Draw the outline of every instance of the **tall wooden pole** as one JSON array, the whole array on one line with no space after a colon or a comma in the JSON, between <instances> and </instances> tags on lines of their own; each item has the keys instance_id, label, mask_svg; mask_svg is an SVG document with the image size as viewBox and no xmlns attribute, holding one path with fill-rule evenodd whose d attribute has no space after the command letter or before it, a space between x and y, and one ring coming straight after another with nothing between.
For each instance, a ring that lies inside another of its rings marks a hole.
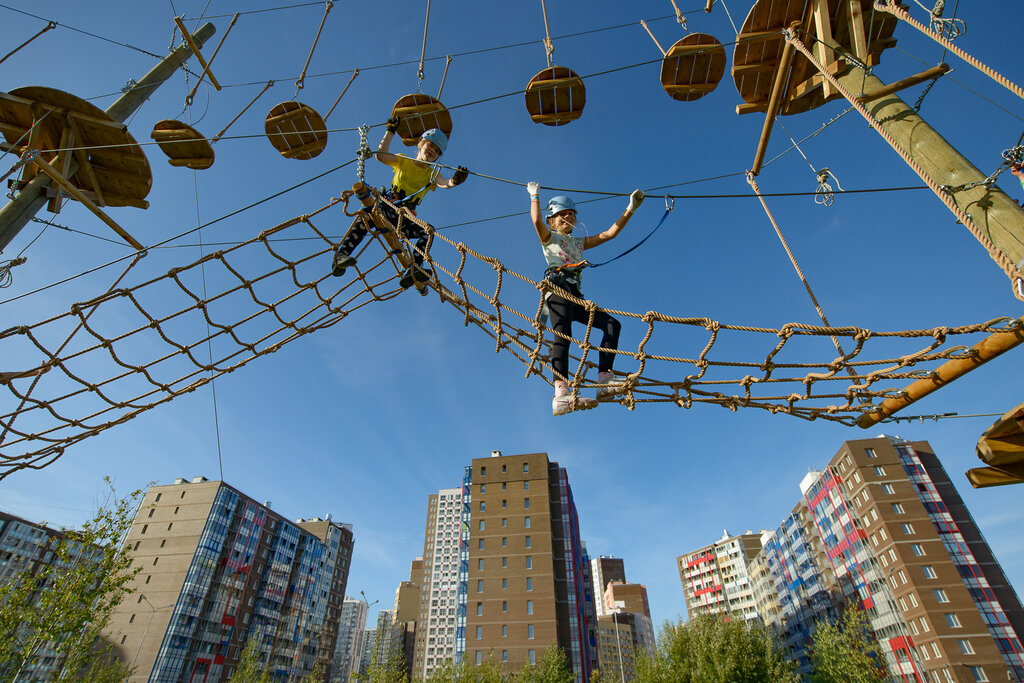
<instances>
[{"instance_id":1,"label":"tall wooden pole","mask_svg":"<svg viewBox=\"0 0 1024 683\"><path fill-rule=\"evenodd\" d=\"M193 54L189 45L183 45L171 52L110 106L105 113L115 121L123 123L146 101L155 90L173 75L176 71ZM0 254L31 219L48 201L44 189L53 183L49 176L41 173L37 175L19 192L17 196L0 210ZM217 31L213 24L207 22L191 36L200 47ZM77 163L73 159L65 177L70 177L77 169Z\"/></svg>"}]
</instances>

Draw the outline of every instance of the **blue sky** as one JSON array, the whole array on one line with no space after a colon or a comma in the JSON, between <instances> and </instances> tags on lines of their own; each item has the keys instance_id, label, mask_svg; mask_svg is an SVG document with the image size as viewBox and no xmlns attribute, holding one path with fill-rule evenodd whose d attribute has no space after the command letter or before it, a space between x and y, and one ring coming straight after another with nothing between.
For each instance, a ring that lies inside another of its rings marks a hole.
<instances>
[{"instance_id":1,"label":"blue sky","mask_svg":"<svg viewBox=\"0 0 1024 683\"><path fill-rule=\"evenodd\" d=\"M632 411L615 404L558 419L550 415L550 388L511 356L494 352L494 341L436 298L409 294L363 307L330 328L306 336L215 382L224 480L290 518L326 515L354 524L356 545L348 592L388 604L421 548L428 494L459 485L464 465L497 449L506 454L544 451L568 470L589 551L625 558L628 578L647 585L656 623L685 614L675 557L731 533L775 527L796 503L803 474L822 465L848 440L888 433L933 444L1013 583L1023 585L1018 488L973 491L961 473L978 464L973 445L993 418L967 418L882 425L868 430L745 409L644 404ZM644 18L665 48L684 35L669 1L547 3L555 61L587 77L587 102L582 119L558 128L531 123L517 91L546 66L540 3L432 3L423 92L437 94L447 54L454 54L441 98L451 109L455 128L444 162L477 171L463 186L429 195L419 214L450 238L537 280L544 269L522 184L626 194L636 187L694 195L747 194L742 172L751 166L764 115L736 116L739 98L729 74L712 94L696 102L675 102L662 91L658 78L660 53L638 21ZM242 15L212 67L225 90L200 89L191 112L181 112L192 81L177 74L140 109L128 128L143 143L156 120L183 117L212 137L271 79L277 82L217 145L215 166L199 173L170 167L156 147L145 146L154 177L149 210L111 208L109 214L144 244L155 244L354 159L358 124L374 125L368 140L375 146L395 100L416 90L425 2L337 3L327 20L299 99L325 114L357 67L361 72L327 123L332 131L326 151L311 162L282 159L263 136L263 117L275 103L290 99L324 9L322 4ZM768 201L831 323L880 331L969 324L1021 313L1002 272L929 191L914 191L838 195L831 207L818 206L809 195ZM707 317L729 324L777 328L788 322L816 323L815 311L756 199L681 199L663 227L636 252L585 275L583 292L607 309ZM150 68L167 51L175 16L211 16L219 31L203 52L210 55L234 11L270 8L224 2L58 2L0 4L8 45L18 45L45 25L27 12L61 24L0 65L1 90L38 84L66 90L106 109L124 84ZM212 390L207 386L76 445L46 469L18 473L0 482L0 508L34 520L76 525L91 512L108 474L122 491L180 477L220 477ZM6 301L128 254L128 247L33 222L6 249L2 258L28 257L0 297L0 328L41 321L107 289L121 271L116 266L12 301ZM812 168L829 167L845 189L919 186L920 181L854 111L799 146L768 164L757 179L764 192L811 192L817 185ZM1008 91L948 54L952 70L925 98L921 115L984 172L993 171L1024 129L1021 105ZM1003 413L1019 402L1020 350L998 359L904 411L908 415ZM201 231L203 243L243 241L285 219L317 209L357 180L352 165ZM1024 11L1017 3L963 3L959 13L969 29L957 44L1018 83L1023 75L1012 51ZM875 73L888 83L936 64L943 49L903 25ZM770 160L833 118L846 106L836 102L780 121L767 152ZM194 234L145 257L128 279L139 283L200 258ZM653 197L644 204L619 239L588 254L605 261L632 246L659 221L664 202ZM721 3L706 15L702 2L679 2L690 28L730 43L735 32ZM592 235L617 218L627 199L578 193L581 220ZM80 206L71 203L53 222L106 238L110 230ZM760 361L771 347L740 336L723 345L724 359ZM670 336L657 354L696 357L703 344ZM317 225L338 240L350 221L335 208ZM532 316L537 295L509 284L508 297ZM620 348L635 349L646 328L627 319ZM830 360L827 345L794 352L794 361ZM370 160L366 180L377 185L390 182L387 168ZM478 287L494 289L493 270L476 269ZM999 184L1018 200L1024 193L1007 173ZM181 334L194 341L207 333L196 319ZM728 3L733 20L740 23L750 3ZM449 271L458 267L450 249L434 254ZM619 358L616 370L635 370L636 360ZM903 95L912 104L922 87ZM16 161L6 154L0 172Z\"/></svg>"}]
</instances>

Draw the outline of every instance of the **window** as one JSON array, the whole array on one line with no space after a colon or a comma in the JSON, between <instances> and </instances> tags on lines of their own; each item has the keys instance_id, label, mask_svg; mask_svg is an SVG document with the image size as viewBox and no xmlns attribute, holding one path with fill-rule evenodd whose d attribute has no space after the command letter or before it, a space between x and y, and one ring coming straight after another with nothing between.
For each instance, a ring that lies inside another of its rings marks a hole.
<instances>
[{"instance_id":1,"label":"window","mask_svg":"<svg viewBox=\"0 0 1024 683\"><path fill-rule=\"evenodd\" d=\"M903 508L902 504L898 503L892 503L892 509L895 514L904 514L905 512L904 508Z\"/></svg>"},{"instance_id":2,"label":"window","mask_svg":"<svg viewBox=\"0 0 1024 683\"><path fill-rule=\"evenodd\" d=\"M930 579L936 579L937 576L932 566L928 565L922 565L922 571L925 578Z\"/></svg>"},{"instance_id":3,"label":"window","mask_svg":"<svg viewBox=\"0 0 1024 683\"><path fill-rule=\"evenodd\" d=\"M172 526L173 526L173 522L168 524L168 531L171 530Z\"/></svg>"},{"instance_id":4,"label":"window","mask_svg":"<svg viewBox=\"0 0 1024 683\"><path fill-rule=\"evenodd\" d=\"M901 523L901 528L906 535L914 535L915 531L910 523Z\"/></svg>"},{"instance_id":5,"label":"window","mask_svg":"<svg viewBox=\"0 0 1024 683\"><path fill-rule=\"evenodd\" d=\"M524 463L523 466L523 471L524 473L528 473L529 471L529 467L528 463Z\"/></svg>"},{"instance_id":6,"label":"window","mask_svg":"<svg viewBox=\"0 0 1024 683\"><path fill-rule=\"evenodd\" d=\"M478 571L483 571L484 569L484 559L479 559L478 562Z\"/></svg>"},{"instance_id":7,"label":"window","mask_svg":"<svg viewBox=\"0 0 1024 683\"><path fill-rule=\"evenodd\" d=\"M528 599L527 604L527 614L533 614L533 601Z\"/></svg>"},{"instance_id":8,"label":"window","mask_svg":"<svg viewBox=\"0 0 1024 683\"><path fill-rule=\"evenodd\" d=\"M531 519L528 515L524 520L524 528L531 528Z\"/></svg>"},{"instance_id":9,"label":"window","mask_svg":"<svg viewBox=\"0 0 1024 683\"><path fill-rule=\"evenodd\" d=\"M153 515L155 511L156 510L151 508L149 511L148 517L151 518Z\"/></svg>"},{"instance_id":10,"label":"window","mask_svg":"<svg viewBox=\"0 0 1024 683\"><path fill-rule=\"evenodd\" d=\"M524 509L530 509L530 499L528 498L524 498Z\"/></svg>"},{"instance_id":11,"label":"window","mask_svg":"<svg viewBox=\"0 0 1024 683\"><path fill-rule=\"evenodd\" d=\"M952 628L960 628L961 624L956 614L954 613L946 613L944 615L948 625Z\"/></svg>"},{"instance_id":12,"label":"window","mask_svg":"<svg viewBox=\"0 0 1024 683\"><path fill-rule=\"evenodd\" d=\"M479 539L478 542L478 549L483 551L485 547L485 543L484 539Z\"/></svg>"},{"instance_id":13,"label":"window","mask_svg":"<svg viewBox=\"0 0 1024 683\"><path fill-rule=\"evenodd\" d=\"M528 639L534 639L534 625L532 624L528 624L527 627L527 631Z\"/></svg>"},{"instance_id":14,"label":"window","mask_svg":"<svg viewBox=\"0 0 1024 683\"><path fill-rule=\"evenodd\" d=\"M532 591L533 589L533 581L532 577L527 577L526 582L526 590L528 591Z\"/></svg>"},{"instance_id":15,"label":"window","mask_svg":"<svg viewBox=\"0 0 1024 683\"><path fill-rule=\"evenodd\" d=\"M913 554L917 556L923 556L926 554L924 550L922 545L915 543L911 547Z\"/></svg>"},{"instance_id":16,"label":"window","mask_svg":"<svg viewBox=\"0 0 1024 683\"><path fill-rule=\"evenodd\" d=\"M162 539L164 540L161 540L160 547L162 548L164 547L166 543L166 539Z\"/></svg>"},{"instance_id":17,"label":"window","mask_svg":"<svg viewBox=\"0 0 1024 683\"><path fill-rule=\"evenodd\" d=\"M887 533L884 527L879 530L879 536L882 540L886 540L887 538ZM874 509L873 512L873 518L874 516Z\"/></svg>"},{"instance_id":18,"label":"window","mask_svg":"<svg viewBox=\"0 0 1024 683\"><path fill-rule=\"evenodd\" d=\"M507 508L507 501L508 500L504 499L502 501L502 509Z\"/></svg>"},{"instance_id":19,"label":"window","mask_svg":"<svg viewBox=\"0 0 1024 683\"><path fill-rule=\"evenodd\" d=\"M900 570L898 573L900 580L901 584L906 584L907 580L906 576L904 572L905 571Z\"/></svg>"},{"instance_id":20,"label":"window","mask_svg":"<svg viewBox=\"0 0 1024 683\"><path fill-rule=\"evenodd\" d=\"M921 627L922 632L927 633L930 629L927 622L923 616L919 620Z\"/></svg>"},{"instance_id":21,"label":"window","mask_svg":"<svg viewBox=\"0 0 1024 683\"><path fill-rule=\"evenodd\" d=\"M507 568L508 564L508 558L506 557L502 557L502 561L501 564L502 568Z\"/></svg>"},{"instance_id":22,"label":"window","mask_svg":"<svg viewBox=\"0 0 1024 683\"><path fill-rule=\"evenodd\" d=\"M503 590L507 590L508 586L508 579L503 577L502 582L502 588Z\"/></svg>"},{"instance_id":23,"label":"window","mask_svg":"<svg viewBox=\"0 0 1024 683\"><path fill-rule=\"evenodd\" d=\"M485 511L485 502L483 501L481 501L479 505L479 509L481 512Z\"/></svg>"},{"instance_id":24,"label":"window","mask_svg":"<svg viewBox=\"0 0 1024 683\"><path fill-rule=\"evenodd\" d=\"M475 654L475 662L478 666L482 664L482 651L476 651Z\"/></svg>"},{"instance_id":25,"label":"window","mask_svg":"<svg viewBox=\"0 0 1024 683\"><path fill-rule=\"evenodd\" d=\"M147 584L149 584L151 579L151 575L147 575L145 582Z\"/></svg>"},{"instance_id":26,"label":"window","mask_svg":"<svg viewBox=\"0 0 1024 683\"><path fill-rule=\"evenodd\" d=\"M969 666L970 670L976 682L984 682L989 680L986 675L982 667L978 666Z\"/></svg>"},{"instance_id":27,"label":"window","mask_svg":"<svg viewBox=\"0 0 1024 683\"><path fill-rule=\"evenodd\" d=\"M875 466L873 469L876 476L885 476L885 472L883 467L879 466Z\"/></svg>"},{"instance_id":28,"label":"window","mask_svg":"<svg viewBox=\"0 0 1024 683\"><path fill-rule=\"evenodd\" d=\"M532 557L528 555L525 559L526 565L525 569L532 569Z\"/></svg>"},{"instance_id":29,"label":"window","mask_svg":"<svg viewBox=\"0 0 1024 683\"><path fill-rule=\"evenodd\" d=\"M501 633L502 637L507 637L508 635L508 626L506 625L502 625Z\"/></svg>"},{"instance_id":30,"label":"window","mask_svg":"<svg viewBox=\"0 0 1024 683\"><path fill-rule=\"evenodd\" d=\"M134 550L138 550L141 544L141 541L137 541L135 545L134 546Z\"/></svg>"},{"instance_id":31,"label":"window","mask_svg":"<svg viewBox=\"0 0 1024 683\"><path fill-rule=\"evenodd\" d=\"M481 484L480 487L480 493L485 493L486 491L486 486L485 484Z\"/></svg>"},{"instance_id":32,"label":"window","mask_svg":"<svg viewBox=\"0 0 1024 683\"><path fill-rule=\"evenodd\" d=\"M483 606L482 602L477 602L476 606L477 612L476 612L478 616L482 616L483 614Z\"/></svg>"},{"instance_id":33,"label":"window","mask_svg":"<svg viewBox=\"0 0 1024 683\"><path fill-rule=\"evenodd\" d=\"M528 651L528 658L529 664L534 665L536 664L536 657L535 650L531 649L529 650Z\"/></svg>"},{"instance_id":34,"label":"window","mask_svg":"<svg viewBox=\"0 0 1024 683\"><path fill-rule=\"evenodd\" d=\"M526 536L525 539L525 547L527 548L531 548L532 546L532 541L531 536Z\"/></svg>"},{"instance_id":35,"label":"window","mask_svg":"<svg viewBox=\"0 0 1024 683\"><path fill-rule=\"evenodd\" d=\"M524 481L523 484L523 489L525 490L529 490L530 486L529 487L530 482L528 481Z\"/></svg>"},{"instance_id":36,"label":"window","mask_svg":"<svg viewBox=\"0 0 1024 683\"><path fill-rule=\"evenodd\" d=\"M480 519L478 527L480 531L485 530L485 521Z\"/></svg>"},{"instance_id":37,"label":"window","mask_svg":"<svg viewBox=\"0 0 1024 683\"><path fill-rule=\"evenodd\" d=\"M502 482L502 490L506 490L507 488L507 482Z\"/></svg>"},{"instance_id":38,"label":"window","mask_svg":"<svg viewBox=\"0 0 1024 683\"><path fill-rule=\"evenodd\" d=\"M875 452L873 448L866 448L865 450L865 454L867 458L873 458L877 457Z\"/></svg>"},{"instance_id":39,"label":"window","mask_svg":"<svg viewBox=\"0 0 1024 683\"><path fill-rule=\"evenodd\" d=\"M156 497L155 498L155 502L159 502L162 495L162 493L157 493Z\"/></svg>"},{"instance_id":40,"label":"window","mask_svg":"<svg viewBox=\"0 0 1024 683\"><path fill-rule=\"evenodd\" d=\"M482 594L483 590L483 584L484 584L483 580L478 580L477 585L477 592Z\"/></svg>"},{"instance_id":41,"label":"window","mask_svg":"<svg viewBox=\"0 0 1024 683\"><path fill-rule=\"evenodd\" d=\"M506 547L508 546L507 539L508 541L507 537L502 537L502 547Z\"/></svg>"},{"instance_id":42,"label":"window","mask_svg":"<svg viewBox=\"0 0 1024 683\"><path fill-rule=\"evenodd\" d=\"M480 471L480 475L482 476L486 476L486 468L485 466L481 466ZM479 658L479 652L478 654L478 660Z\"/></svg>"},{"instance_id":43,"label":"window","mask_svg":"<svg viewBox=\"0 0 1024 683\"><path fill-rule=\"evenodd\" d=\"M910 593L908 596L912 607L916 607L918 606L918 602L914 593Z\"/></svg>"},{"instance_id":44,"label":"window","mask_svg":"<svg viewBox=\"0 0 1024 683\"><path fill-rule=\"evenodd\" d=\"M122 639L120 644L123 645L125 644L127 637L125 634L123 637L122 635Z\"/></svg>"},{"instance_id":45,"label":"window","mask_svg":"<svg viewBox=\"0 0 1024 683\"><path fill-rule=\"evenodd\" d=\"M889 549L889 556L892 561L895 562L897 561L897 556L894 548Z\"/></svg>"},{"instance_id":46,"label":"window","mask_svg":"<svg viewBox=\"0 0 1024 683\"><path fill-rule=\"evenodd\" d=\"M934 589L933 592L938 603L945 603L950 602L944 590L940 589Z\"/></svg>"},{"instance_id":47,"label":"window","mask_svg":"<svg viewBox=\"0 0 1024 683\"><path fill-rule=\"evenodd\" d=\"M502 527L505 528L507 527L507 518L503 518L502 521Z\"/></svg>"},{"instance_id":48,"label":"window","mask_svg":"<svg viewBox=\"0 0 1024 683\"><path fill-rule=\"evenodd\" d=\"M148 528L148 525L143 525L143 526L140 533L143 534L145 534Z\"/></svg>"},{"instance_id":49,"label":"window","mask_svg":"<svg viewBox=\"0 0 1024 683\"><path fill-rule=\"evenodd\" d=\"M482 639L482 626L477 626L476 629L476 637L477 641Z\"/></svg>"},{"instance_id":50,"label":"window","mask_svg":"<svg viewBox=\"0 0 1024 683\"><path fill-rule=\"evenodd\" d=\"M134 622L135 614L131 614L130 618L128 623L131 624ZM962 641L960 642L964 642L966 641Z\"/></svg>"},{"instance_id":51,"label":"window","mask_svg":"<svg viewBox=\"0 0 1024 683\"><path fill-rule=\"evenodd\" d=\"M885 483L882 486L883 493L891 495L895 492L891 484Z\"/></svg>"},{"instance_id":52,"label":"window","mask_svg":"<svg viewBox=\"0 0 1024 683\"><path fill-rule=\"evenodd\" d=\"M157 558L154 558L153 563L154 566L158 563L159 557L155 557Z\"/></svg>"},{"instance_id":53,"label":"window","mask_svg":"<svg viewBox=\"0 0 1024 683\"><path fill-rule=\"evenodd\" d=\"M959 639L958 642L961 652L966 655L974 654L973 648L969 641L965 639Z\"/></svg>"},{"instance_id":54,"label":"window","mask_svg":"<svg viewBox=\"0 0 1024 683\"><path fill-rule=\"evenodd\" d=\"M508 610L508 608L507 601L502 601L502 612L507 612Z\"/></svg>"},{"instance_id":55,"label":"window","mask_svg":"<svg viewBox=\"0 0 1024 683\"><path fill-rule=\"evenodd\" d=\"M941 658L941 652L939 649L937 641L932 641L932 650L934 655L936 659Z\"/></svg>"}]
</instances>

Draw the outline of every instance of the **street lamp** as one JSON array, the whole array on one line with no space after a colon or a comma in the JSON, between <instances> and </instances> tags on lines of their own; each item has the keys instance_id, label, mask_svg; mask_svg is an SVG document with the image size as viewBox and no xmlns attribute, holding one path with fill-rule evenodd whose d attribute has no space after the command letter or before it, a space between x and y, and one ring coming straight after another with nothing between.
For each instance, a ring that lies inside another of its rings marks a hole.
<instances>
[{"instance_id":1,"label":"street lamp","mask_svg":"<svg viewBox=\"0 0 1024 683\"><path fill-rule=\"evenodd\" d=\"M140 601L145 601L151 610L151 615L148 621L130 666L130 670L134 670L137 659L141 650L141 647L146 638L150 626L156 612L173 607L175 603L170 604L159 608L155 608L145 595L141 593L140 597Z\"/></svg>"},{"instance_id":2,"label":"street lamp","mask_svg":"<svg viewBox=\"0 0 1024 683\"><path fill-rule=\"evenodd\" d=\"M612 614L615 627L615 632L620 672L621 682L625 683L623 662L620 642L619 638L618 619L619 612L617 611Z\"/></svg>"}]
</instances>

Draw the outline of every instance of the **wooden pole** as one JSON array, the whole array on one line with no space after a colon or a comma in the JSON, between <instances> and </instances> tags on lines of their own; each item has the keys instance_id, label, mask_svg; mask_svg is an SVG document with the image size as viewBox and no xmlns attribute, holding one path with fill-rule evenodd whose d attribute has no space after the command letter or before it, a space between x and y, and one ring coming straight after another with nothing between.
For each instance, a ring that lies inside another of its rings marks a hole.
<instances>
[{"instance_id":1,"label":"wooden pole","mask_svg":"<svg viewBox=\"0 0 1024 683\"><path fill-rule=\"evenodd\" d=\"M766 114L766 117L751 172L755 176L759 174L765 156L770 135L773 128L775 118L781 106L784 92L787 88L788 76L795 48L791 41L786 41L775 76Z\"/></svg>"},{"instance_id":2,"label":"wooden pole","mask_svg":"<svg viewBox=\"0 0 1024 683\"><path fill-rule=\"evenodd\" d=\"M950 67L946 64L942 63L923 72L900 80L883 87L877 91L873 91L860 96L856 99L863 103L870 102L921 83L938 77L948 72Z\"/></svg>"},{"instance_id":3,"label":"wooden pole","mask_svg":"<svg viewBox=\"0 0 1024 683\"><path fill-rule=\"evenodd\" d=\"M123 123L151 96L152 92L170 78L192 54L188 46L183 45L173 51L156 65L107 109L105 113L116 122ZM31 219L48 201L44 190L54 182L46 174L39 174L20 191L17 196L0 210L0 254ZM200 47L216 32L214 24L206 23L193 34L193 38ZM77 161L73 161L68 171L68 175L74 175L78 167Z\"/></svg>"},{"instance_id":4,"label":"wooden pole","mask_svg":"<svg viewBox=\"0 0 1024 683\"><path fill-rule=\"evenodd\" d=\"M905 407L942 387L992 359L1024 342L1024 318L1018 318L1017 327L1011 331L995 332L972 347L967 357L949 360L934 371L930 377L914 381L903 392L901 397L885 399L873 412L864 414L857 421L858 426L865 429L870 428Z\"/></svg>"}]
</instances>

